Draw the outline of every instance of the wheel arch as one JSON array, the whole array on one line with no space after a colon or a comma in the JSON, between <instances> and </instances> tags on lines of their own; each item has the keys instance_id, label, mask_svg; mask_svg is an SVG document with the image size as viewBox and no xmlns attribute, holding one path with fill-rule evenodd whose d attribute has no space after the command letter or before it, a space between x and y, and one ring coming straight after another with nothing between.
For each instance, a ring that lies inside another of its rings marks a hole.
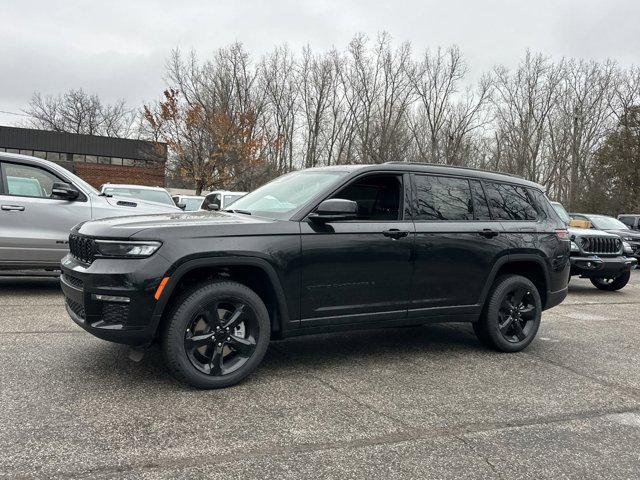
<instances>
[{"instance_id":1,"label":"wheel arch","mask_svg":"<svg viewBox=\"0 0 640 480\"><path fill-rule=\"evenodd\" d=\"M269 314L273 337L278 337L289 320L289 315L285 295L278 276L274 268L264 259L252 257L218 257L216 258L198 258L189 260L181 264L169 273L169 278L155 307L153 315L160 324L169 310L173 300L193 284L205 281L212 281L217 278L236 281L247 286L256 292L266 305Z\"/></svg>"},{"instance_id":2,"label":"wheel arch","mask_svg":"<svg viewBox=\"0 0 640 480\"><path fill-rule=\"evenodd\" d=\"M506 274L515 274L523 276L532 281L538 290L542 301L543 309L546 307L550 281L548 267L543 258L539 255L531 253L529 254L510 254L497 260L493 267L483 290L481 298L481 305L485 305L489 292L498 276Z\"/></svg>"}]
</instances>

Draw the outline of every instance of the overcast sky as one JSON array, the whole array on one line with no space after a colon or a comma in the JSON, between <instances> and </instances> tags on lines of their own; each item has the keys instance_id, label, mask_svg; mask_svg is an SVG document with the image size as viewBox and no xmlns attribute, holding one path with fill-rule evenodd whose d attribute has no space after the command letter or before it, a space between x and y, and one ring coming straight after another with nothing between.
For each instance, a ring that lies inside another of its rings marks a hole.
<instances>
[{"instance_id":1,"label":"overcast sky","mask_svg":"<svg viewBox=\"0 0 640 480\"><path fill-rule=\"evenodd\" d=\"M112 0L105 2L70 0L0 0L0 111L21 112L34 92L54 94L73 88L82 88L107 100L123 98L133 105L155 98L163 91L163 64L172 48L195 49L202 58L217 48L238 40L257 58L276 44L286 43L295 50L308 43L317 51L335 46L342 49L358 31L373 37L382 30L389 32L396 42L411 41L415 50L456 44L462 49L474 76L499 63L514 67L527 48L556 57L569 56L600 60L610 57L622 64L640 64L640 0L413 0L409 1L337 0L296 1L292 0L227 0L192 1ZM0 124L14 124L22 118L0 112Z\"/></svg>"}]
</instances>

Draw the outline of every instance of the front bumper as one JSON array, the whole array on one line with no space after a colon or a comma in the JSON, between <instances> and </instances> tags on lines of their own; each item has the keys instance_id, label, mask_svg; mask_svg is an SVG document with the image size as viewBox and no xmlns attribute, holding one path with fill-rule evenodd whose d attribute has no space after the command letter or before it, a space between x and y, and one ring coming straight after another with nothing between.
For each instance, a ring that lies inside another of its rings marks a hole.
<instances>
[{"instance_id":1,"label":"front bumper","mask_svg":"<svg viewBox=\"0 0 640 480\"><path fill-rule=\"evenodd\" d=\"M591 278L614 277L631 270L635 267L638 259L624 256L610 257L602 257L595 255L589 256L573 256L570 258L571 266L571 275L579 275L585 278Z\"/></svg>"},{"instance_id":2,"label":"front bumper","mask_svg":"<svg viewBox=\"0 0 640 480\"><path fill-rule=\"evenodd\" d=\"M60 285L65 297L65 304L68 314L75 323L93 335L104 340L138 346L149 344L153 341L159 321L159 315L153 315L156 304L154 294L169 265L164 258L157 254L145 259L97 259L90 265L83 264L70 255L63 258L61 265ZM128 302L114 301L113 296L120 300L128 299Z\"/></svg>"}]
</instances>

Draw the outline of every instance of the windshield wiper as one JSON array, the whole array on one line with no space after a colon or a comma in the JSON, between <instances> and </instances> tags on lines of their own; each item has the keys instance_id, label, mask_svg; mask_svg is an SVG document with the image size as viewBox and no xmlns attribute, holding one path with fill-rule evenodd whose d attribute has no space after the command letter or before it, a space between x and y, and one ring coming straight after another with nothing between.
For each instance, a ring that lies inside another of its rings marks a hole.
<instances>
[{"instance_id":1,"label":"windshield wiper","mask_svg":"<svg viewBox=\"0 0 640 480\"><path fill-rule=\"evenodd\" d=\"M221 211L232 213L237 213L247 215L251 215L251 212L245 210L235 209L225 209Z\"/></svg>"},{"instance_id":2,"label":"windshield wiper","mask_svg":"<svg viewBox=\"0 0 640 480\"><path fill-rule=\"evenodd\" d=\"M103 196L109 198L113 197L113 195L108 193L100 193L99 196Z\"/></svg>"}]
</instances>

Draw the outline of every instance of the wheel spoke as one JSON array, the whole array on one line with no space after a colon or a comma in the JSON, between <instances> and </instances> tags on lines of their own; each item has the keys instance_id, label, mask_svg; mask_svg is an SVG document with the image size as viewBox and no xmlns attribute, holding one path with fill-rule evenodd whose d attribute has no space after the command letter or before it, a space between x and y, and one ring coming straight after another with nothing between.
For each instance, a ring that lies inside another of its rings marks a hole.
<instances>
[{"instance_id":1,"label":"wheel spoke","mask_svg":"<svg viewBox=\"0 0 640 480\"><path fill-rule=\"evenodd\" d=\"M221 320L218 313L218 308L219 304L215 303L212 309L203 311L202 316L209 327L211 332L215 327L220 325Z\"/></svg>"},{"instance_id":2,"label":"wheel spoke","mask_svg":"<svg viewBox=\"0 0 640 480\"><path fill-rule=\"evenodd\" d=\"M223 347L216 344L213 350L212 356L209 362L209 375L222 375L223 353Z\"/></svg>"},{"instance_id":3,"label":"wheel spoke","mask_svg":"<svg viewBox=\"0 0 640 480\"><path fill-rule=\"evenodd\" d=\"M535 306L533 305L528 305L524 307L526 308L521 309L520 312L522 317L528 320L532 319L534 318L535 310Z\"/></svg>"},{"instance_id":4,"label":"wheel spoke","mask_svg":"<svg viewBox=\"0 0 640 480\"><path fill-rule=\"evenodd\" d=\"M228 329L232 330L238 326L242 322L242 318L244 311L244 304L238 304L234 312L224 325L224 328L228 328Z\"/></svg>"},{"instance_id":5,"label":"wheel spoke","mask_svg":"<svg viewBox=\"0 0 640 480\"><path fill-rule=\"evenodd\" d=\"M513 324L513 328L515 333L517 337L520 341L525 340L526 336L523 330L522 326L519 321L514 321Z\"/></svg>"},{"instance_id":6,"label":"wheel spoke","mask_svg":"<svg viewBox=\"0 0 640 480\"><path fill-rule=\"evenodd\" d=\"M527 291L524 287L519 287L514 293L511 302L515 309L516 308L521 304L524 297L528 292Z\"/></svg>"},{"instance_id":7,"label":"wheel spoke","mask_svg":"<svg viewBox=\"0 0 640 480\"><path fill-rule=\"evenodd\" d=\"M201 347L208 344L212 342L212 339L214 335L213 333L208 333L200 335L193 336L193 335L185 337L185 347L189 350Z\"/></svg>"},{"instance_id":8,"label":"wheel spoke","mask_svg":"<svg viewBox=\"0 0 640 480\"><path fill-rule=\"evenodd\" d=\"M513 321L513 317L509 315L502 323L499 323L499 328L504 334L506 331L512 323Z\"/></svg>"},{"instance_id":9,"label":"wheel spoke","mask_svg":"<svg viewBox=\"0 0 640 480\"><path fill-rule=\"evenodd\" d=\"M251 356L254 351L256 347L255 339L251 338L241 338L232 334L227 342L227 344L230 346L242 356L247 357Z\"/></svg>"}]
</instances>

